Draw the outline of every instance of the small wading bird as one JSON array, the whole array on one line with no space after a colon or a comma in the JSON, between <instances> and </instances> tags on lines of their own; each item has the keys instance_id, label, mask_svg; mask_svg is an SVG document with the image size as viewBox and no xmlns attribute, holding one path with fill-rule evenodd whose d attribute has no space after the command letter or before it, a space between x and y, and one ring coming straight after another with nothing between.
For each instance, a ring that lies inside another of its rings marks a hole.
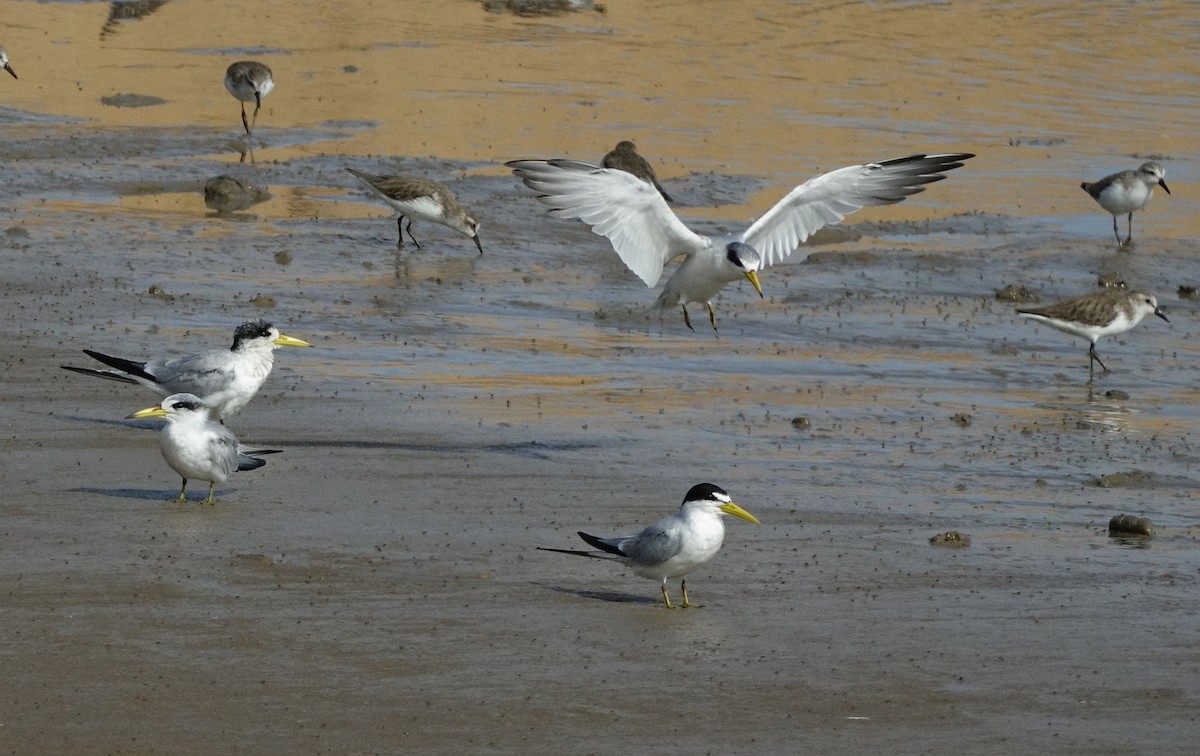
<instances>
[{"instance_id":1,"label":"small wading bird","mask_svg":"<svg viewBox=\"0 0 1200 756\"><path fill-rule=\"evenodd\" d=\"M1103 336L1122 333L1133 328L1148 314L1153 314L1169 322L1166 316L1159 307L1155 295L1142 291L1126 291L1106 289L1059 302L1042 308L1018 309L1018 314L1063 332L1089 339L1089 384L1094 376L1094 364L1099 364L1104 371L1109 371L1096 352L1096 341Z\"/></svg>"},{"instance_id":2,"label":"small wading bird","mask_svg":"<svg viewBox=\"0 0 1200 756\"><path fill-rule=\"evenodd\" d=\"M261 319L244 323L235 330L232 347L227 350L215 349L172 359L152 358L144 362L137 362L84 349L85 354L114 369L98 370L62 365L62 369L119 382L140 384L163 396L179 393L194 394L222 420L243 408L257 392L272 370L275 348L279 346L310 347L308 342L281 334L271 323Z\"/></svg>"},{"instance_id":3,"label":"small wading bird","mask_svg":"<svg viewBox=\"0 0 1200 756\"><path fill-rule=\"evenodd\" d=\"M706 483L693 486L688 492L679 512L664 517L635 535L615 538L602 538L582 532L577 533L587 543L601 552L537 547L542 550L585 557L617 560L627 564L638 576L661 581L662 597L667 608L674 608L667 593L667 579L682 578L712 559L722 546L725 530L721 516L730 515L758 524L754 516L733 502L727 493L716 485ZM681 580L682 608L692 607L686 589L686 580Z\"/></svg>"},{"instance_id":4,"label":"small wading bird","mask_svg":"<svg viewBox=\"0 0 1200 756\"><path fill-rule=\"evenodd\" d=\"M268 449L252 450L241 447L233 433L228 428L211 420L211 410L194 395L181 393L168 396L160 405L141 410L129 416L129 420L164 417L167 422L160 435L160 446L163 457L169 466L183 478L178 500L181 504L186 502L186 486L189 479L204 480L210 483L206 504L213 505L215 485L226 481L233 472L256 469L267 463L256 456L280 452Z\"/></svg>"},{"instance_id":5,"label":"small wading bird","mask_svg":"<svg viewBox=\"0 0 1200 756\"><path fill-rule=\"evenodd\" d=\"M398 247L403 248L403 236L406 230L418 249L422 248L411 232L412 218L431 221L460 232L473 240L481 255L483 251L479 235L479 223L465 208L460 205L452 192L444 185L436 181L421 177L391 176L379 176L349 168L345 170L358 179L378 197L398 212L397 225L399 234ZM407 226L402 225L407 217Z\"/></svg>"},{"instance_id":6,"label":"small wading bird","mask_svg":"<svg viewBox=\"0 0 1200 756\"><path fill-rule=\"evenodd\" d=\"M973 154L956 153L912 156L842 168L814 178L795 188L741 234L719 237L702 236L688 229L652 186L626 172L566 159L509 161L506 165L534 192L554 217L582 219L595 233L607 237L624 263L651 288L656 285L667 262L680 254L686 257L666 283L654 306L661 308L682 307L686 326L692 328L686 305L694 303L705 305L712 327L716 330L716 315L711 301L725 284L745 277L762 297L757 272L786 258L815 231L867 206L893 204L924 190L926 184L942 180L945 172L961 167Z\"/></svg>"},{"instance_id":7,"label":"small wading bird","mask_svg":"<svg viewBox=\"0 0 1200 756\"><path fill-rule=\"evenodd\" d=\"M224 85L231 95L240 101L242 122L247 135L252 134L252 126L256 121L257 115L261 107L261 102L274 88L272 72L265 64L253 61L238 61L229 66L224 78ZM248 121L244 104L249 102L255 102L255 107L252 120Z\"/></svg>"},{"instance_id":8,"label":"small wading bird","mask_svg":"<svg viewBox=\"0 0 1200 756\"><path fill-rule=\"evenodd\" d=\"M602 161L602 167L622 170L635 176L652 185L662 196L666 202L674 202L673 198L668 195L659 182L652 166L637 152L636 145L631 141L626 140L618 143L614 149L605 155Z\"/></svg>"},{"instance_id":9,"label":"small wading bird","mask_svg":"<svg viewBox=\"0 0 1200 756\"><path fill-rule=\"evenodd\" d=\"M1084 182L1080 185L1101 207L1113 215L1113 229L1120 248L1127 245L1132 241L1132 215L1134 211L1143 209L1151 197L1155 186L1160 186L1170 195L1170 191L1165 182L1165 169L1158 162L1146 162L1135 170L1126 170L1105 177L1094 183ZM1119 233L1117 218L1121 214L1127 214L1127 238L1122 242Z\"/></svg>"},{"instance_id":10,"label":"small wading bird","mask_svg":"<svg viewBox=\"0 0 1200 756\"><path fill-rule=\"evenodd\" d=\"M0 47L0 68L2 68L10 74L15 79L19 78L9 63L7 53L4 48Z\"/></svg>"}]
</instances>

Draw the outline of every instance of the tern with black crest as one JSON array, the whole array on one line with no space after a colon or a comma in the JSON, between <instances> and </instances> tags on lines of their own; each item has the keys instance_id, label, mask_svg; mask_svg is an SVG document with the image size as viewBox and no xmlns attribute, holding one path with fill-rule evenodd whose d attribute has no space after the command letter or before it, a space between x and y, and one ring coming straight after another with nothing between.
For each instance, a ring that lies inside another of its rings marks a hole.
<instances>
[{"instance_id":1,"label":"tern with black crest","mask_svg":"<svg viewBox=\"0 0 1200 756\"><path fill-rule=\"evenodd\" d=\"M758 524L757 518L733 502L727 492L714 484L705 483L692 486L678 512L668 515L634 535L611 538L598 537L582 532L577 535L599 552L538 547L542 550L594 558L617 560L627 565L639 576L660 581L664 603L667 608L675 608L668 595L666 584L669 579L682 578L711 560L722 547L725 531L721 516L730 515ZM681 581L682 608L697 606L689 601L685 579Z\"/></svg>"},{"instance_id":2,"label":"tern with black crest","mask_svg":"<svg viewBox=\"0 0 1200 756\"><path fill-rule=\"evenodd\" d=\"M625 171L567 159L519 160L506 163L555 217L579 219L591 226L594 233L607 237L625 265L650 287L656 286L667 263L681 254L685 258L668 280L655 304L658 308L682 307L685 324L692 329L687 304L704 304L714 331L717 323L712 300L725 284L745 278L763 296L757 272L784 259L818 229L864 207L892 204L924 190L927 184L945 179L945 172L961 167L972 153L926 154L842 168L814 178L795 188L748 228L739 234L711 237L691 231L672 211L660 193L650 184Z\"/></svg>"},{"instance_id":3,"label":"tern with black crest","mask_svg":"<svg viewBox=\"0 0 1200 756\"><path fill-rule=\"evenodd\" d=\"M62 365L64 370L120 382L140 384L163 396L179 393L194 394L222 420L243 408L257 392L272 370L275 350L278 346L311 347L308 342L282 334L270 322L260 319L244 323L235 329L233 343L229 349L214 349L171 359L158 357L138 362L84 349L85 354L108 366L111 370L100 370Z\"/></svg>"}]
</instances>

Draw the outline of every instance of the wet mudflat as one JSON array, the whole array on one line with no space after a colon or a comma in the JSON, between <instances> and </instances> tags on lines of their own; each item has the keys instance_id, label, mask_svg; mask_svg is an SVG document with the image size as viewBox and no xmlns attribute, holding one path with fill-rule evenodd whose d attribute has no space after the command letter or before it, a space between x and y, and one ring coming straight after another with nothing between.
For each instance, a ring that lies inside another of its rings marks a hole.
<instances>
[{"instance_id":1,"label":"wet mudflat","mask_svg":"<svg viewBox=\"0 0 1200 756\"><path fill-rule=\"evenodd\" d=\"M7 639L0 693L0 746L11 752L737 752L1137 752L1187 750L1197 737L1196 520L1196 303L1176 293L1200 281L1190 231L1194 166L1181 158L1170 164L1172 191L1135 218L1135 248L1117 252L1106 216L1072 197L1074 172L1054 191L1044 174L1077 158L1069 147L948 143L981 156L905 205L860 213L824 243L763 274L766 299L733 285L717 301L720 332L686 330L678 313L646 313L653 297L600 239L578 224L552 219L497 163L450 149L378 155L348 147L389 125L287 123L280 108L261 117L255 162L240 163L233 129L10 120L0 154L7 168L3 231L4 503L0 510L0 628ZM60 371L59 364L86 364L83 347L132 356L169 344L180 353L225 343L238 322L262 315L318 348L281 351L264 391L230 424L243 440L286 450L219 489L217 507L172 503L178 481L159 456L153 426L121 421L152 395ZM688 582L698 610L661 610L656 585L599 562L534 551L535 545L578 548L575 531L627 533L676 506L689 485L708 480L723 486L764 524L729 522L724 551ZM1050 301L1087 291L1106 272L1156 292L1168 316L1098 345L1111 371L1088 389L1086 343L1018 319L994 291L1015 283ZM482 257L467 238L425 223L414 228L426 249L395 251L395 219L343 172L345 164L441 177L484 222ZM666 186L698 229L735 228L808 174L763 178L754 161L667 171ZM271 200L220 217L203 204L204 181L221 173L269 189ZM1121 512L1150 518L1155 538L1109 538L1108 521ZM824 170L845 163L815 136L810 159ZM968 548L935 548L928 539L951 529L970 536ZM921 138L884 132L875 158ZM1033 179L1026 195L991 203L989 192ZM1138 470L1119 488L1096 485L1101 476ZM559 142L542 149L584 158Z\"/></svg>"}]
</instances>

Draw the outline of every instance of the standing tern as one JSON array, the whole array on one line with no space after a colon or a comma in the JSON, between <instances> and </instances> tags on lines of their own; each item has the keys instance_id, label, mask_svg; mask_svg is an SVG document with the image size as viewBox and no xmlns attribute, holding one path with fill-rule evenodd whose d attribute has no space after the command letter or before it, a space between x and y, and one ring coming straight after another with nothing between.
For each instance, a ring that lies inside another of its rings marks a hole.
<instances>
[{"instance_id":1,"label":"standing tern","mask_svg":"<svg viewBox=\"0 0 1200 756\"><path fill-rule=\"evenodd\" d=\"M911 156L842 168L816 177L796 187L741 234L717 237L704 236L687 228L652 186L626 172L565 159L511 161L506 164L557 217L582 219L595 233L607 237L626 266L651 287L656 285L667 262L680 254L686 257L666 283L654 306L661 308L682 306L685 324L692 328L686 304L705 304L714 331L717 317L711 301L725 284L746 277L762 297L757 271L782 261L818 229L864 207L892 204L924 190L924 185L945 179L945 172L961 167L974 154L955 153Z\"/></svg>"},{"instance_id":2,"label":"standing tern","mask_svg":"<svg viewBox=\"0 0 1200 756\"><path fill-rule=\"evenodd\" d=\"M1146 162L1134 170L1125 170L1105 177L1094 183L1082 182L1080 187L1104 209L1113 215L1113 226L1119 248L1128 245L1132 239L1132 215L1134 211L1143 209L1151 198L1155 186L1161 186L1168 195L1170 191L1165 182L1165 169L1158 162ZM1122 242L1119 233L1117 219L1120 214L1127 214L1127 238Z\"/></svg>"},{"instance_id":3,"label":"standing tern","mask_svg":"<svg viewBox=\"0 0 1200 756\"><path fill-rule=\"evenodd\" d=\"M114 370L98 370L62 365L63 369L83 374L121 382L142 384L161 396L184 392L193 394L213 410L216 417L221 420L241 410L257 392L273 368L273 351L277 346L312 347L308 342L281 334L270 322L260 319L244 323L235 330L233 344L229 350L210 350L173 359L152 358L142 363L84 349L85 354L109 366Z\"/></svg>"},{"instance_id":4,"label":"standing tern","mask_svg":"<svg viewBox=\"0 0 1200 756\"><path fill-rule=\"evenodd\" d=\"M262 449L254 450L242 447L230 429L212 420L212 410L197 397L187 393L177 393L166 398L158 405L131 414L128 419L139 419L163 417L168 420L160 435L160 445L163 457L169 466L183 478L178 501L182 503L186 502L186 486L189 479L207 480L210 484L206 505L213 505L215 485L226 481L233 472L260 468L267 463L255 455L279 453L279 450Z\"/></svg>"},{"instance_id":5,"label":"standing tern","mask_svg":"<svg viewBox=\"0 0 1200 756\"><path fill-rule=\"evenodd\" d=\"M675 608L668 595L666 585L667 579L682 578L712 559L722 546L725 530L721 516L730 515L758 524L759 520L736 504L724 490L712 483L694 485L687 493L679 512L665 516L636 535L606 539L578 531L582 539L602 553L537 547L542 550L581 556L618 560L626 564L639 576L660 581L665 608ZM689 602L685 579L681 580L682 608L697 606Z\"/></svg>"}]
</instances>

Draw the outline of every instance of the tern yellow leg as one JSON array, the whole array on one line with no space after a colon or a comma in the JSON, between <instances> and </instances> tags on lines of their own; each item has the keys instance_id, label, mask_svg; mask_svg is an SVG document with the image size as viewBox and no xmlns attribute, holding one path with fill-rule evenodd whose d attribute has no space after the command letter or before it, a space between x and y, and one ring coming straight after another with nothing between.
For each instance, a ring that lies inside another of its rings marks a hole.
<instances>
[{"instance_id":1,"label":"tern yellow leg","mask_svg":"<svg viewBox=\"0 0 1200 756\"><path fill-rule=\"evenodd\" d=\"M181 487L179 495L177 501L180 503L186 503L186 497L185 493L187 481L187 479L183 477Z\"/></svg>"},{"instance_id":2,"label":"tern yellow leg","mask_svg":"<svg viewBox=\"0 0 1200 756\"><path fill-rule=\"evenodd\" d=\"M214 498L215 482L210 481L210 488L208 497L205 503L211 506L215 505Z\"/></svg>"},{"instance_id":3,"label":"tern yellow leg","mask_svg":"<svg viewBox=\"0 0 1200 756\"><path fill-rule=\"evenodd\" d=\"M661 587L663 597L666 608L671 609L676 608L670 601L667 591L665 581L664 581Z\"/></svg>"},{"instance_id":4,"label":"tern yellow leg","mask_svg":"<svg viewBox=\"0 0 1200 756\"><path fill-rule=\"evenodd\" d=\"M680 608L687 608L698 607L699 605L690 603L686 589L686 579L681 582L681 590L683 601Z\"/></svg>"}]
</instances>

